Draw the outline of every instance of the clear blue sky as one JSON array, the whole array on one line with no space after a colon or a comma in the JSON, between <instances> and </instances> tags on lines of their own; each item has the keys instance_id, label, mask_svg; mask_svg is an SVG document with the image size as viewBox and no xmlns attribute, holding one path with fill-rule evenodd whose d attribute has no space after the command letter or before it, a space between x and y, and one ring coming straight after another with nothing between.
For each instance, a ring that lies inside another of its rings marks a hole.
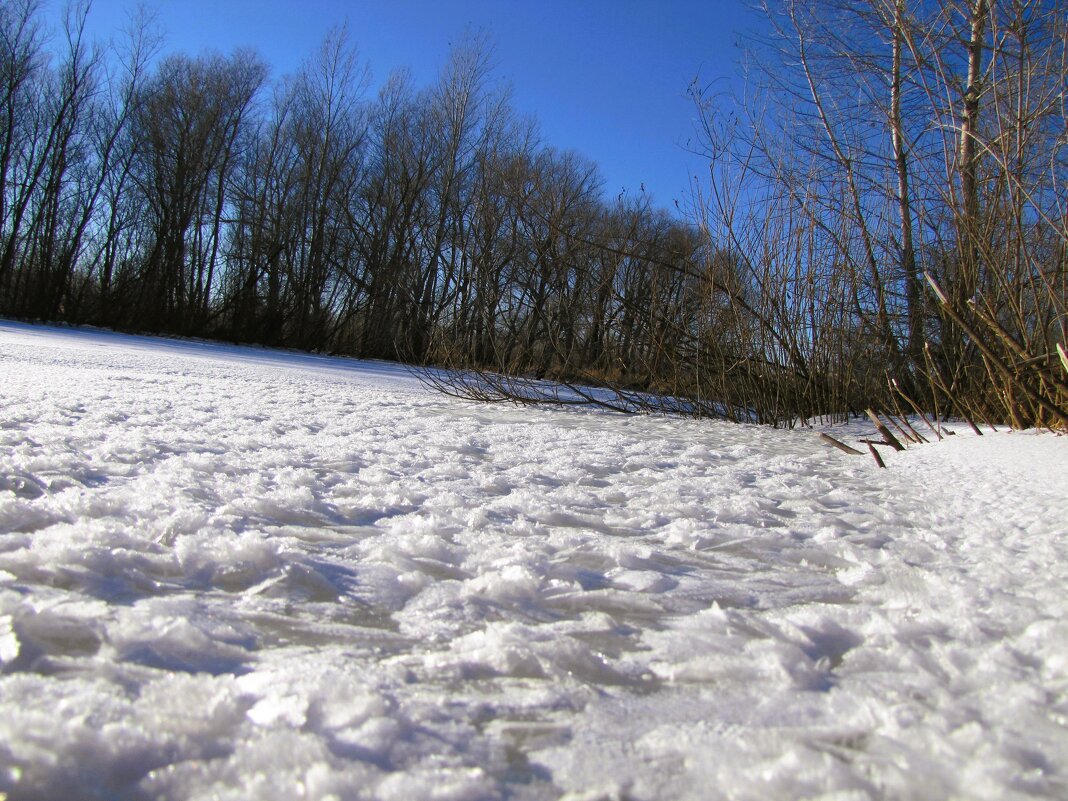
<instances>
[{"instance_id":1,"label":"clear blue sky","mask_svg":"<svg viewBox=\"0 0 1068 801\"><path fill-rule=\"evenodd\" d=\"M293 71L315 50L329 30L347 20L351 38L370 65L376 84L397 67L410 67L418 86L431 84L447 57L450 43L461 39L467 30L487 33L495 46L498 79L512 84L516 109L539 119L544 141L560 148L574 149L600 164L606 196L639 191L642 183L658 205L667 208L688 194L688 176L702 170L702 160L686 155L686 142L692 137L695 113L686 88L698 74L703 84L730 80L737 72L739 34L761 24L740 0L381 0L145 0L166 35L164 52L180 51L194 54L210 49L228 52L237 47L254 47L271 66L275 77ZM90 25L94 38L106 38L124 26L132 0L93 0ZM49 6L56 10L62 0L50 0Z\"/></svg>"}]
</instances>

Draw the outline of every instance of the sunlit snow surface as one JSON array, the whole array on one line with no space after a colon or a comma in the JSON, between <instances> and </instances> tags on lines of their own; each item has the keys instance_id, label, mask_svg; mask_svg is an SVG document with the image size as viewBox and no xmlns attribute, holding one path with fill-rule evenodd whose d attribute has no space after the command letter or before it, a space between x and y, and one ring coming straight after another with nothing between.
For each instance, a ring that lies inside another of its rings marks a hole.
<instances>
[{"instance_id":1,"label":"sunlit snow surface","mask_svg":"<svg viewBox=\"0 0 1068 801\"><path fill-rule=\"evenodd\" d=\"M0 322L0 794L15 799L669 799L1068 798L1068 438L1029 433L960 435L888 458L888 471L821 445L812 431L785 432L725 423L467 404L434 394L393 366Z\"/></svg>"}]
</instances>

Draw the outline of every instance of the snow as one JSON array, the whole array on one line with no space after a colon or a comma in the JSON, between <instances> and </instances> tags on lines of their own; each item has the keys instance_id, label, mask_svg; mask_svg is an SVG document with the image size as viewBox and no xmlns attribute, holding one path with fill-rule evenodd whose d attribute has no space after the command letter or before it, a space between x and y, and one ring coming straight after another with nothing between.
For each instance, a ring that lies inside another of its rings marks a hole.
<instances>
[{"instance_id":1,"label":"snow","mask_svg":"<svg viewBox=\"0 0 1068 801\"><path fill-rule=\"evenodd\" d=\"M9 799L505 799L1062 798L1068 795L1068 438L1032 432L959 433L942 442L884 455L889 469L829 448L811 430L781 431L719 422L471 404L432 393L396 365L0 322L0 795Z\"/></svg>"}]
</instances>

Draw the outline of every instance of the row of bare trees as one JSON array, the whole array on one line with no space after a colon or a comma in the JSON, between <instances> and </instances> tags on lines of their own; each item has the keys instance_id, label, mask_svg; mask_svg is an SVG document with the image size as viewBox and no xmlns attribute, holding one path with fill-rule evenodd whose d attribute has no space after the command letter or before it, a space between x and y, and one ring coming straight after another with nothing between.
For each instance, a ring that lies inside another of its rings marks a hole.
<instances>
[{"instance_id":1,"label":"row of bare trees","mask_svg":"<svg viewBox=\"0 0 1068 801\"><path fill-rule=\"evenodd\" d=\"M603 202L595 164L540 143L533 123L518 116L492 77L488 46L474 39L456 48L436 85L419 89L403 72L393 76L371 97L369 74L342 30L332 34L296 74L269 84L267 67L252 53L155 58L154 42L141 24L118 56L85 40L86 7L74 7L57 35L47 35L36 0L14 0L0 8L2 149L0 167L0 313L28 318L94 323L128 329L205 336L420 362L446 360L544 375L588 371L648 383L648 364L672 349L662 330L688 292L676 263L694 263L700 240L689 229L640 201Z\"/></svg>"},{"instance_id":2,"label":"row of bare trees","mask_svg":"<svg viewBox=\"0 0 1068 801\"><path fill-rule=\"evenodd\" d=\"M758 329L743 350L773 360L779 377L764 394L775 418L821 411L844 412L872 402L893 403L898 388L927 407L1015 425L1068 425L1067 364L1058 356L1068 334L1068 5L1058 0L777 0L764 6L772 34L754 45L747 95L726 114L719 98L700 98L712 179L702 191L697 215L709 238L736 254L742 299ZM778 410L770 395L785 386L794 400Z\"/></svg>"},{"instance_id":3,"label":"row of bare trees","mask_svg":"<svg viewBox=\"0 0 1068 801\"><path fill-rule=\"evenodd\" d=\"M600 256L644 254L650 284L640 293L650 317L638 366L646 381L628 384L613 376L572 371L566 389L516 377L510 366L451 377L446 388L472 397L596 403L617 408L681 411L787 425L818 415L843 416L870 407L917 409L1012 425L1068 427L1068 121L1068 4L1059 0L770 0L763 7L770 33L751 47L746 92L732 102L694 87L710 169L708 182L695 185L693 220L699 236L651 253L643 249L657 238L644 231L595 243ZM570 352L566 337L551 340L558 355ZM613 297L619 309L635 308L624 292ZM618 379L595 391L587 387L598 378ZM664 287L671 300L655 302Z\"/></svg>"},{"instance_id":4,"label":"row of bare trees","mask_svg":"<svg viewBox=\"0 0 1068 801\"><path fill-rule=\"evenodd\" d=\"M644 197L604 200L595 166L580 156L546 146L493 80L488 47L474 40L457 47L437 83L421 89L399 72L372 95L369 74L340 30L292 76L268 83L266 67L254 53L156 58L154 43L137 24L124 51L105 51L84 40L85 9L68 14L58 34L46 36L37 0L14 0L0 7L0 313L456 366L442 388L478 397L596 402L620 408L667 409L780 424L908 400L931 410L1020 425L1068 425L1068 159L1068 8L1063 0L779 0L764 7L772 34L754 45L746 95L730 105L696 90L710 179L694 186L693 215L685 221L652 208ZM539 382L546 377L567 381L566 393Z\"/></svg>"}]
</instances>

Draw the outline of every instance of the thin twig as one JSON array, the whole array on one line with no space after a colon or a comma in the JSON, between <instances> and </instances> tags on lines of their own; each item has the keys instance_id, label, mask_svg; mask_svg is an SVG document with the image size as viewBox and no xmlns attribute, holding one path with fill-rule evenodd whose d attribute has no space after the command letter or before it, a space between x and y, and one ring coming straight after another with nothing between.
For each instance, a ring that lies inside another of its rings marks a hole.
<instances>
[{"instance_id":1,"label":"thin twig","mask_svg":"<svg viewBox=\"0 0 1068 801\"><path fill-rule=\"evenodd\" d=\"M891 379L891 384L893 388L897 393L903 399L934 433L939 441L943 440L943 436L937 427L936 428L913 400L901 390L895 379Z\"/></svg>"}]
</instances>

